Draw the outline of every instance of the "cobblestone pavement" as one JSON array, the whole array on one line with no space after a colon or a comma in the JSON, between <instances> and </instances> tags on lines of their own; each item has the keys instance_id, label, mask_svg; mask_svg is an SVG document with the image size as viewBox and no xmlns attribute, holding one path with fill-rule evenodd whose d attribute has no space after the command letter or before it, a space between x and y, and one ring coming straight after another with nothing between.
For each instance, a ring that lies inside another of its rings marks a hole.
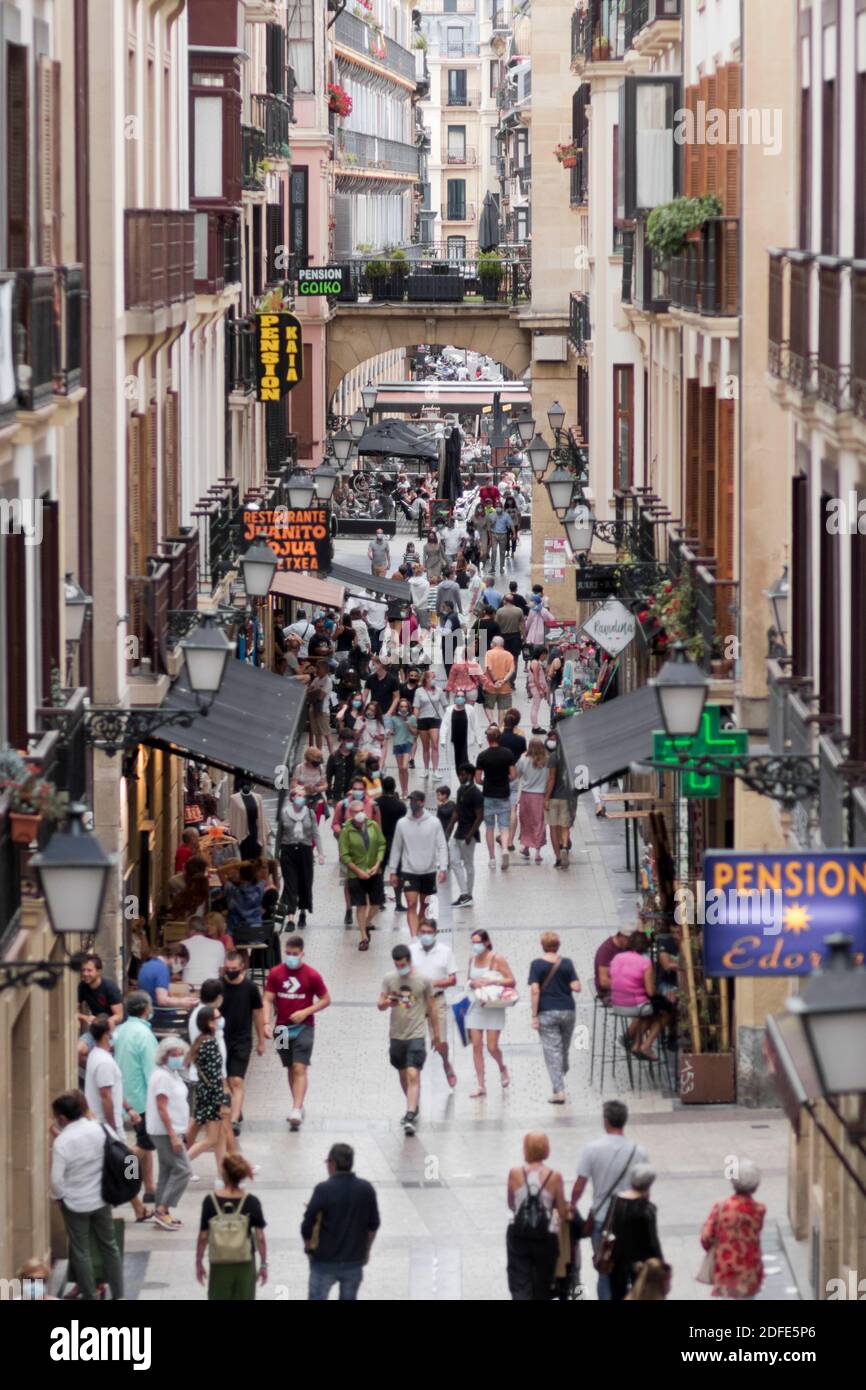
<instances>
[{"instance_id":1,"label":"cobblestone pavement","mask_svg":"<svg viewBox=\"0 0 866 1390\"><path fill-rule=\"evenodd\" d=\"M530 1128L545 1128L552 1139L552 1161L572 1184L581 1146L600 1132L601 1092L589 1082L590 992L578 998L578 1026L565 1108L554 1112L546 1101L551 1089L525 1004L510 1011L502 1046L511 1075L511 1088L503 1093L494 1069L487 1068L488 1096L474 1102L472 1058L451 1031L458 1086L449 1093L438 1058L429 1059L423 1074L419 1132L406 1139L399 1126L403 1097L387 1056L387 1020L374 1006L393 943L408 936L405 917L386 907L368 954L358 953L356 929L343 929L343 898L336 880L336 845L326 826L326 866L316 869L315 912L305 933L307 961L322 972L334 1002L319 1018L304 1125L299 1134L288 1133L289 1098L282 1067L270 1052L250 1065L242 1151L262 1168L254 1183L268 1222L270 1281L261 1298L304 1299L308 1269L297 1229L312 1186L325 1176L324 1158L332 1141L347 1140L356 1148L356 1171L376 1183L383 1222L361 1292L366 1299L508 1299L505 1269L505 1184L508 1167L521 1159L521 1136ZM710 1292L693 1279L701 1258L697 1235L712 1202L730 1191L721 1170L727 1154L753 1156L765 1174L759 1197L768 1205L765 1298L794 1298L798 1293L780 1241L785 1218L787 1126L779 1111L763 1113L728 1107L684 1108L641 1077L642 1089L631 1094L622 1063L614 1080L606 1076L604 1097L622 1096L632 1110L628 1133L646 1146L659 1175L654 1189L663 1248L674 1269L674 1299L704 1299ZM489 871L484 844L478 846L475 907L457 911L450 929L463 984L472 928L484 925L512 965L522 992L541 929L556 928L583 981L591 981L594 950L619 920L634 920L634 879L625 870L621 825L594 819L590 798L583 798L568 872L554 872L549 848L540 867L513 856L509 872ZM184 1223L181 1233L127 1225L128 1296L149 1299L205 1297L194 1281L194 1251L201 1201L213 1180L215 1164L208 1154L194 1164L201 1181L190 1186L177 1213ZM595 1298L595 1279L587 1241L582 1244L587 1299ZM360 566L363 546L340 544L340 559ZM528 585L526 557L520 556L515 575ZM444 929L450 914L439 911Z\"/></svg>"}]
</instances>

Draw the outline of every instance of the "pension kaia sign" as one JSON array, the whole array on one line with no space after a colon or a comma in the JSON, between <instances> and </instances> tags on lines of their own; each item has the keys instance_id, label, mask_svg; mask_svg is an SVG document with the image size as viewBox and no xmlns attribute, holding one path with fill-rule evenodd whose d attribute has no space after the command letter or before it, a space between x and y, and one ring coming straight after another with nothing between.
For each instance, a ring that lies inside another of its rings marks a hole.
<instances>
[{"instance_id":1,"label":"pension kaia sign","mask_svg":"<svg viewBox=\"0 0 866 1390\"><path fill-rule=\"evenodd\" d=\"M261 402L279 402L303 378L303 351L301 323L296 316L288 312L281 311L273 313L260 313L257 317L257 399Z\"/></svg>"},{"instance_id":2,"label":"pension kaia sign","mask_svg":"<svg viewBox=\"0 0 866 1390\"><path fill-rule=\"evenodd\" d=\"M245 541L264 540L278 557L278 569L286 571L302 571L317 572L329 567L331 552L327 511L319 506L301 510L278 508L270 510L249 510L244 513L244 537Z\"/></svg>"}]
</instances>

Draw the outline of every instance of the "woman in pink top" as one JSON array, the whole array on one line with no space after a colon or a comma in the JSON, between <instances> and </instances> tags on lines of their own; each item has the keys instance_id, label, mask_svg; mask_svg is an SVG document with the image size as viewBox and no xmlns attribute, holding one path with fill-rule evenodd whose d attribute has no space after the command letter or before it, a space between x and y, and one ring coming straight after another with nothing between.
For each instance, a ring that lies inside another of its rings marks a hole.
<instances>
[{"instance_id":1,"label":"woman in pink top","mask_svg":"<svg viewBox=\"0 0 866 1390\"><path fill-rule=\"evenodd\" d=\"M633 1055L655 1061L658 1057L652 1050L652 1045L664 1024L667 1011L656 992L654 967L648 956L650 946L649 939L642 931L636 931L631 936L627 949L614 957L610 962L611 1004L615 1007L642 1008L644 1016L633 1020L628 1029Z\"/></svg>"},{"instance_id":2,"label":"woman in pink top","mask_svg":"<svg viewBox=\"0 0 866 1390\"><path fill-rule=\"evenodd\" d=\"M465 646L460 646L455 649L453 663L444 688L452 697L459 693L466 695L468 700L476 701L483 674L481 668L475 660L466 660L466 651Z\"/></svg>"}]
</instances>

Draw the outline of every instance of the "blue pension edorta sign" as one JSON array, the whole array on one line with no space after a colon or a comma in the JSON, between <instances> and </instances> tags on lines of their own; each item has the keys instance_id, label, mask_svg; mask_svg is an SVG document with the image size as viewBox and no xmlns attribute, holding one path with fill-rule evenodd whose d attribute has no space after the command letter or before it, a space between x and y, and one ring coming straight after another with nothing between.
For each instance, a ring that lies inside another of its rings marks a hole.
<instances>
[{"instance_id":1,"label":"blue pension edorta sign","mask_svg":"<svg viewBox=\"0 0 866 1390\"><path fill-rule=\"evenodd\" d=\"M698 920L703 922L704 965L707 976L741 976L764 977L809 974L824 963L826 936L843 931L853 939L853 951L860 962L866 954L866 851L787 852L755 854L714 849L704 855L704 896Z\"/></svg>"}]
</instances>

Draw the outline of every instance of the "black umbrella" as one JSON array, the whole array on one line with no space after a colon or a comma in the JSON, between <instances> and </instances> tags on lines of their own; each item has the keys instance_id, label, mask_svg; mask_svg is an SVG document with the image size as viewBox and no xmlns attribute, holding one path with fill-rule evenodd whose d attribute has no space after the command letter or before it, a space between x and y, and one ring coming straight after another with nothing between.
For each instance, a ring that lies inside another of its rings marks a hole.
<instances>
[{"instance_id":1,"label":"black umbrella","mask_svg":"<svg viewBox=\"0 0 866 1390\"><path fill-rule=\"evenodd\" d=\"M482 252L489 252L497 249L500 241L500 222L498 206L492 194L488 191L485 195L480 219L478 240L479 248Z\"/></svg>"},{"instance_id":2,"label":"black umbrella","mask_svg":"<svg viewBox=\"0 0 866 1390\"><path fill-rule=\"evenodd\" d=\"M462 437L459 427L455 424L445 442L444 494L453 506L463 491L463 487L460 469Z\"/></svg>"},{"instance_id":3,"label":"black umbrella","mask_svg":"<svg viewBox=\"0 0 866 1390\"><path fill-rule=\"evenodd\" d=\"M438 451L435 443L426 438L409 423L401 420L386 419L367 429L357 444L359 454L387 456L433 460L438 458Z\"/></svg>"}]
</instances>

